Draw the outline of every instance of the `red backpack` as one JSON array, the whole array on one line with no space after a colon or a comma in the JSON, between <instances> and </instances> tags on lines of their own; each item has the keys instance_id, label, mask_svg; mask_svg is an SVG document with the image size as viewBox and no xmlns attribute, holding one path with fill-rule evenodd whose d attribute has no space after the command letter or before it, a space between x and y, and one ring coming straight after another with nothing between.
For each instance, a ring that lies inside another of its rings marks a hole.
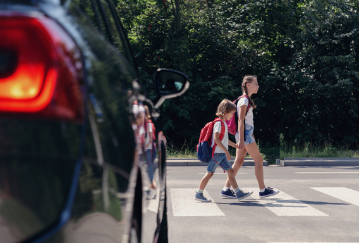
<instances>
[{"instance_id":1,"label":"red backpack","mask_svg":"<svg viewBox=\"0 0 359 244\"><path fill-rule=\"evenodd\" d=\"M237 112L236 110L235 114L230 120L226 121L228 128L228 132L233 135L235 135L238 130L238 119L239 117ZM234 101L233 102L236 106L237 107L238 102L240 98L246 97L249 101L249 97L247 95L244 95L240 96ZM249 110L251 106L250 102L246 110L246 116ZM245 138L244 139L245 141Z\"/></svg>"},{"instance_id":2,"label":"red backpack","mask_svg":"<svg viewBox=\"0 0 359 244\"><path fill-rule=\"evenodd\" d=\"M214 154L215 149L217 145L215 143L213 147L211 147L212 141L213 129L214 125L217 121L221 121L221 134L220 132L219 140L223 141L225 131L225 127L224 123L221 119L217 118L214 121L207 123L203 129L201 131L198 145L197 146L197 153L198 159L204 163L209 163L212 158Z\"/></svg>"},{"instance_id":3,"label":"red backpack","mask_svg":"<svg viewBox=\"0 0 359 244\"><path fill-rule=\"evenodd\" d=\"M152 127L152 138L153 136L152 145L152 162L155 158L157 153L156 146L156 129L154 123L150 120L146 121L145 122L145 137L146 139L148 135L147 134L147 129L148 123L150 123Z\"/></svg>"},{"instance_id":4,"label":"red backpack","mask_svg":"<svg viewBox=\"0 0 359 244\"><path fill-rule=\"evenodd\" d=\"M151 119L150 121L149 119L148 123L151 123L152 127L153 139L155 142L156 138L156 129L154 124Z\"/></svg>"},{"instance_id":5,"label":"red backpack","mask_svg":"<svg viewBox=\"0 0 359 244\"><path fill-rule=\"evenodd\" d=\"M146 121L145 120L145 124L144 126L146 135L145 136L147 139L147 129L148 123L151 123L152 129L153 142L154 141L156 140L156 133L155 135L156 130L154 125L152 121L150 120Z\"/></svg>"}]
</instances>

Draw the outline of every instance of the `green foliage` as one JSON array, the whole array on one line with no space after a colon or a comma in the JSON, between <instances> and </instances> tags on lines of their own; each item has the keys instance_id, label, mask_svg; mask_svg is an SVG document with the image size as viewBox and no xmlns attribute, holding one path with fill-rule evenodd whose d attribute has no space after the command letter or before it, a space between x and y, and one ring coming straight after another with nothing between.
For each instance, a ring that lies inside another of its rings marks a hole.
<instances>
[{"instance_id":1,"label":"green foliage","mask_svg":"<svg viewBox=\"0 0 359 244\"><path fill-rule=\"evenodd\" d=\"M280 151L280 159L284 159L286 157L311 157L309 158L336 157L344 158L347 157L349 158L354 157L359 157L359 151L355 150L350 150L348 146L336 147L330 144L322 144L324 145L314 144L307 142L301 145L286 144Z\"/></svg>"},{"instance_id":2,"label":"green foliage","mask_svg":"<svg viewBox=\"0 0 359 244\"><path fill-rule=\"evenodd\" d=\"M322 144L329 141L332 145L344 145L355 146L359 138L358 113L359 69L358 65L359 31L358 0L216 0L210 8L201 0L180 1L140 0L135 1L117 0L117 7L131 42L140 69L140 73L150 95L154 96L152 76L157 68L164 67L179 70L190 76L191 87L184 96L166 101L161 107L162 113L158 123L171 143L179 147L184 141L193 146L197 143L201 128L209 121L214 119L217 106L222 99L227 98L233 100L241 94L240 83L245 74L257 74L259 83L259 93L253 97L258 107L254 110L256 139L262 142L261 149L268 148L267 154L279 156L279 146L290 143L302 144L308 142ZM284 136L279 144L280 134Z\"/></svg>"}]
</instances>

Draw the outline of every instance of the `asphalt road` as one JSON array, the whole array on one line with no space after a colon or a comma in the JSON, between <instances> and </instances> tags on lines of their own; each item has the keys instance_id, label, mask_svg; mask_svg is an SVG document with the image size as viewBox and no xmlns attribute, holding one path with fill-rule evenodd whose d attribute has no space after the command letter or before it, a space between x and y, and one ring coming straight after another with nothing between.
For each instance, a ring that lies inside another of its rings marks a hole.
<instances>
[{"instance_id":1,"label":"asphalt road","mask_svg":"<svg viewBox=\"0 0 359 244\"><path fill-rule=\"evenodd\" d=\"M240 202L234 199L225 199L220 196L220 192L225 182L226 176L221 169L218 169L205 189L204 195L212 199L213 203L203 203L194 201L194 195L201 179L206 171L206 166L173 166L167 168L168 208L169 242L185 242L286 242L359 242L359 167L264 167L265 184L281 191L277 196L261 201L258 196L258 187L253 166L242 167L236 178L240 188L254 191L253 195Z\"/></svg>"}]
</instances>

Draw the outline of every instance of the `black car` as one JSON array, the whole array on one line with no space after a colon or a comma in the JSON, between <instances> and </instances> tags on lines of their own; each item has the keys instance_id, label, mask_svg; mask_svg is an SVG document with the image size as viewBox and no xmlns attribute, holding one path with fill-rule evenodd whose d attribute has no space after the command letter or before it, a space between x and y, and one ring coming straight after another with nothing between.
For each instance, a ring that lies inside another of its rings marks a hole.
<instances>
[{"instance_id":1,"label":"black car","mask_svg":"<svg viewBox=\"0 0 359 244\"><path fill-rule=\"evenodd\" d=\"M164 69L157 70L154 83L157 96L151 100L147 97L145 89L141 82L133 55L118 15L111 0L0 0L0 242L167 242L166 181L166 138L160 131L157 137L157 156L150 168L144 149L143 130L144 122L137 123L141 104L149 106L153 118L159 116L158 108L165 99L183 94L189 87L188 77L180 72Z\"/></svg>"}]
</instances>

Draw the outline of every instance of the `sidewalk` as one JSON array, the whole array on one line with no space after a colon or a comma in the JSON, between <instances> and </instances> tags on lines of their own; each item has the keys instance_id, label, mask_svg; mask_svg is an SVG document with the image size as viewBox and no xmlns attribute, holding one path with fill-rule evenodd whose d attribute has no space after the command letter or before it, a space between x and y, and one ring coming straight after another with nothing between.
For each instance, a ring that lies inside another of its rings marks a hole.
<instances>
[{"instance_id":1,"label":"sidewalk","mask_svg":"<svg viewBox=\"0 0 359 244\"><path fill-rule=\"evenodd\" d=\"M359 166L359 158L284 158L284 160L277 159L277 165L270 165L273 166ZM195 158L167 158L167 166L205 166L208 164L202 162ZM255 164L252 158L246 158L244 162L243 166L254 166ZM268 162L264 160L263 162L263 166L268 166ZM229 161L232 165L234 162L234 157Z\"/></svg>"},{"instance_id":2,"label":"sidewalk","mask_svg":"<svg viewBox=\"0 0 359 244\"><path fill-rule=\"evenodd\" d=\"M277 158L277 165L279 162L279 165L284 166L359 166L359 158L284 158L284 160L278 160Z\"/></svg>"},{"instance_id":3,"label":"sidewalk","mask_svg":"<svg viewBox=\"0 0 359 244\"><path fill-rule=\"evenodd\" d=\"M167 166L205 166L209 164L202 163L202 162L195 158L167 158L166 163L167 161ZM243 166L253 166L255 165L254 160L251 159L253 158L246 158L244 162ZM268 166L268 162L264 160L263 162L263 166ZM232 165L234 162L234 158L233 158L229 161Z\"/></svg>"}]
</instances>

